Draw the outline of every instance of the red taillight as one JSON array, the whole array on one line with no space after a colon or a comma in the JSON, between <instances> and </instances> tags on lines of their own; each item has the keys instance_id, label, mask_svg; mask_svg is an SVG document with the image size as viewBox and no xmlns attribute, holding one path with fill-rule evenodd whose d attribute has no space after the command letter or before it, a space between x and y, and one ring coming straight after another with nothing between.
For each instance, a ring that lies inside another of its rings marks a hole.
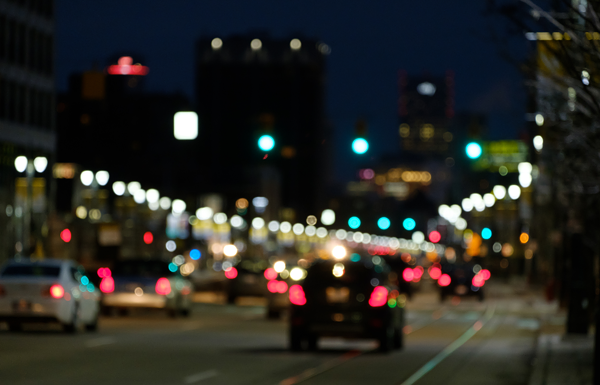
<instances>
[{"instance_id":1,"label":"red taillight","mask_svg":"<svg viewBox=\"0 0 600 385\"><path fill-rule=\"evenodd\" d=\"M108 268L104 268L102 267L97 270L97 273L100 278L110 277L111 275L112 274L110 269Z\"/></svg>"},{"instance_id":2,"label":"red taillight","mask_svg":"<svg viewBox=\"0 0 600 385\"><path fill-rule=\"evenodd\" d=\"M302 305L306 304L306 300L304 291L303 290L302 286L298 285L294 285L289 288L289 298L291 303L295 305Z\"/></svg>"},{"instance_id":3,"label":"red taillight","mask_svg":"<svg viewBox=\"0 0 600 385\"><path fill-rule=\"evenodd\" d=\"M230 267L229 269L225 270L225 277L229 279L233 279L237 277L238 273L237 269L234 267Z\"/></svg>"},{"instance_id":4,"label":"red taillight","mask_svg":"<svg viewBox=\"0 0 600 385\"><path fill-rule=\"evenodd\" d=\"M277 279L278 273L272 268L267 268L264 272L264 277L268 280L273 280Z\"/></svg>"},{"instance_id":5,"label":"red taillight","mask_svg":"<svg viewBox=\"0 0 600 385\"><path fill-rule=\"evenodd\" d=\"M442 273L440 268L434 266L429 269L429 274L432 279L437 280L441 277Z\"/></svg>"},{"instance_id":6,"label":"red taillight","mask_svg":"<svg viewBox=\"0 0 600 385\"><path fill-rule=\"evenodd\" d=\"M448 286L451 282L451 277L447 274L443 274L439 277L438 282L438 284L443 287Z\"/></svg>"},{"instance_id":7,"label":"red taillight","mask_svg":"<svg viewBox=\"0 0 600 385\"><path fill-rule=\"evenodd\" d=\"M278 293L284 293L288 290L288 286L286 282L284 281L278 281L277 284L276 289Z\"/></svg>"},{"instance_id":8,"label":"red taillight","mask_svg":"<svg viewBox=\"0 0 600 385\"><path fill-rule=\"evenodd\" d=\"M484 276L480 273L479 273L475 275L472 280L472 285L476 287L481 287L485 284L485 280Z\"/></svg>"},{"instance_id":9,"label":"red taillight","mask_svg":"<svg viewBox=\"0 0 600 385\"><path fill-rule=\"evenodd\" d=\"M369 305L373 307L379 307L383 306L387 303L388 297L388 289L382 286L378 286L374 288L374 289L369 300Z\"/></svg>"},{"instance_id":10,"label":"red taillight","mask_svg":"<svg viewBox=\"0 0 600 385\"><path fill-rule=\"evenodd\" d=\"M156 284L155 288L155 292L160 295L166 295L170 293L171 291L171 287L170 282L167 278L161 277L163 278L159 278Z\"/></svg>"},{"instance_id":11,"label":"red taillight","mask_svg":"<svg viewBox=\"0 0 600 385\"><path fill-rule=\"evenodd\" d=\"M57 284L55 284L50 287L49 291L52 298L59 299L63 297L65 293L64 289L61 285Z\"/></svg>"},{"instance_id":12,"label":"red taillight","mask_svg":"<svg viewBox=\"0 0 600 385\"><path fill-rule=\"evenodd\" d=\"M270 280L269 282L268 280L267 287L268 291L272 293L276 293L277 291L277 285L278 281L276 280Z\"/></svg>"},{"instance_id":13,"label":"red taillight","mask_svg":"<svg viewBox=\"0 0 600 385\"><path fill-rule=\"evenodd\" d=\"M114 279L110 276L104 276L100 284L100 288L101 292L106 293L111 293L113 292L115 287L114 283Z\"/></svg>"},{"instance_id":14,"label":"red taillight","mask_svg":"<svg viewBox=\"0 0 600 385\"><path fill-rule=\"evenodd\" d=\"M404 280L408 282L412 281L414 279L415 275L413 269L406 267L408 268L405 268L402 275Z\"/></svg>"},{"instance_id":15,"label":"red taillight","mask_svg":"<svg viewBox=\"0 0 600 385\"><path fill-rule=\"evenodd\" d=\"M479 274L481 274L484 280L488 280L491 276L491 274L489 270L485 269L482 269Z\"/></svg>"},{"instance_id":16,"label":"red taillight","mask_svg":"<svg viewBox=\"0 0 600 385\"><path fill-rule=\"evenodd\" d=\"M423 267L419 266L418 266L413 269L414 276L414 280L419 281L422 276L424 271Z\"/></svg>"}]
</instances>

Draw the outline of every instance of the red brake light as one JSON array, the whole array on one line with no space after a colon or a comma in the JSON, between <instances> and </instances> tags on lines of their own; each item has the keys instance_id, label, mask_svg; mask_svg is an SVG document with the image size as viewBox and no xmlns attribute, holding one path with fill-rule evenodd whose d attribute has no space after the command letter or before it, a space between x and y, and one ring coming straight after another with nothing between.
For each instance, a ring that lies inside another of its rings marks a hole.
<instances>
[{"instance_id":1,"label":"red brake light","mask_svg":"<svg viewBox=\"0 0 600 385\"><path fill-rule=\"evenodd\" d=\"M238 273L237 269L234 267L228 268L230 269L225 270L225 277L229 279L233 279L237 277Z\"/></svg>"},{"instance_id":2,"label":"red brake light","mask_svg":"<svg viewBox=\"0 0 600 385\"><path fill-rule=\"evenodd\" d=\"M156 284L155 288L155 292L160 295L166 295L170 293L171 291L171 286L169 281L167 278L161 277L163 278L159 278Z\"/></svg>"},{"instance_id":3,"label":"red brake light","mask_svg":"<svg viewBox=\"0 0 600 385\"><path fill-rule=\"evenodd\" d=\"M414 277L414 278L417 282L422 276L424 271L423 267L419 266L418 266L413 269Z\"/></svg>"},{"instance_id":4,"label":"red brake light","mask_svg":"<svg viewBox=\"0 0 600 385\"><path fill-rule=\"evenodd\" d=\"M270 280L269 282L268 280L267 287L268 291L272 293L276 293L277 291L277 285L278 281L276 280Z\"/></svg>"},{"instance_id":5,"label":"red brake light","mask_svg":"<svg viewBox=\"0 0 600 385\"><path fill-rule=\"evenodd\" d=\"M485 280L484 276L480 273L479 273L475 275L472 280L472 285L476 287L481 287L485 284Z\"/></svg>"},{"instance_id":6,"label":"red brake light","mask_svg":"<svg viewBox=\"0 0 600 385\"><path fill-rule=\"evenodd\" d=\"M295 305L302 305L306 304L306 300L304 291L303 290L302 286L298 285L294 285L289 288L289 298L291 303Z\"/></svg>"},{"instance_id":7,"label":"red brake light","mask_svg":"<svg viewBox=\"0 0 600 385\"><path fill-rule=\"evenodd\" d=\"M278 293L284 293L288 290L288 286L286 282L284 281L278 281L277 284L276 289Z\"/></svg>"},{"instance_id":8,"label":"red brake light","mask_svg":"<svg viewBox=\"0 0 600 385\"><path fill-rule=\"evenodd\" d=\"M102 267L97 270L97 273L100 278L110 277L111 275L111 270L108 268L102 268Z\"/></svg>"},{"instance_id":9,"label":"red brake light","mask_svg":"<svg viewBox=\"0 0 600 385\"><path fill-rule=\"evenodd\" d=\"M438 282L438 284L443 287L448 286L451 282L451 277L447 274L443 274L439 277Z\"/></svg>"},{"instance_id":10,"label":"red brake light","mask_svg":"<svg viewBox=\"0 0 600 385\"><path fill-rule=\"evenodd\" d=\"M65 293L64 289L61 285L57 284L55 284L51 286L49 291L52 298L59 299L63 297Z\"/></svg>"},{"instance_id":11,"label":"red brake light","mask_svg":"<svg viewBox=\"0 0 600 385\"><path fill-rule=\"evenodd\" d=\"M441 269L438 267L434 266L429 269L429 274L432 279L436 280L440 278L442 274Z\"/></svg>"},{"instance_id":12,"label":"red brake light","mask_svg":"<svg viewBox=\"0 0 600 385\"><path fill-rule=\"evenodd\" d=\"M485 269L482 269L479 274L481 274L484 280L488 280L490 278L491 274L489 270Z\"/></svg>"},{"instance_id":13,"label":"red brake light","mask_svg":"<svg viewBox=\"0 0 600 385\"><path fill-rule=\"evenodd\" d=\"M374 289L369 300L369 305L373 307L379 307L383 306L387 303L388 297L388 289L382 286L378 286L374 288Z\"/></svg>"},{"instance_id":14,"label":"red brake light","mask_svg":"<svg viewBox=\"0 0 600 385\"><path fill-rule=\"evenodd\" d=\"M100 284L100 288L101 292L106 293L111 293L113 292L115 287L114 283L114 279L109 275L110 276L104 276ZM108 268L105 269L108 270Z\"/></svg>"},{"instance_id":15,"label":"red brake light","mask_svg":"<svg viewBox=\"0 0 600 385\"><path fill-rule=\"evenodd\" d=\"M408 268L405 268L402 275L404 280L408 282L412 281L414 279L415 275L413 269L406 267Z\"/></svg>"},{"instance_id":16,"label":"red brake light","mask_svg":"<svg viewBox=\"0 0 600 385\"><path fill-rule=\"evenodd\" d=\"M267 268L264 272L264 277L268 280L273 280L277 279L278 273L272 268Z\"/></svg>"}]
</instances>

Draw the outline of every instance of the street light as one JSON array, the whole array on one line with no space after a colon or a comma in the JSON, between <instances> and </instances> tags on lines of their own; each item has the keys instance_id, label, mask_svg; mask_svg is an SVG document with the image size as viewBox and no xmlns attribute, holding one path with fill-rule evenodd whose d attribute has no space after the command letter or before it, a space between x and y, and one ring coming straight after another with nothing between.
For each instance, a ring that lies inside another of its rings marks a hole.
<instances>
[{"instance_id":1,"label":"street light","mask_svg":"<svg viewBox=\"0 0 600 385\"><path fill-rule=\"evenodd\" d=\"M46 157L36 157L34 160L34 164L35 170L39 173L43 173L47 167L48 161Z\"/></svg>"},{"instance_id":2,"label":"street light","mask_svg":"<svg viewBox=\"0 0 600 385\"><path fill-rule=\"evenodd\" d=\"M80 176L80 179L83 185L85 186L89 186L92 184L94 177L94 175L92 171L88 170L83 170Z\"/></svg>"},{"instance_id":3,"label":"street light","mask_svg":"<svg viewBox=\"0 0 600 385\"><path fill-rule=\"evenodd\" d=\"M109 178L109 174L107 171L101 170L102 171L98 171L95 176L96 180L100 186L105 186L108 182Z\"/></svg>"},{"instance_id":4,"label":"street light","mask_svg":"<svg viewBox=\"0 0 600 385\"><path fill-rule=\"evenodd\" d=\"M23 156L18 156L15 160L14 165L15 163L15 169L20 173L25 171L27 167L28 161L27 157Z\"/></svg>"}]
</instances>

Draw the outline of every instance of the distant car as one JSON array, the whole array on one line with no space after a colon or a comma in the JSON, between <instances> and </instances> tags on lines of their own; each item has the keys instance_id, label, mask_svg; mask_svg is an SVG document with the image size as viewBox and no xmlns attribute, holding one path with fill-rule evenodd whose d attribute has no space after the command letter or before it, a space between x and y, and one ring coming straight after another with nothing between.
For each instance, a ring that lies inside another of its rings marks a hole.
<instances>
[{"instance_id":1,"label":"distant car","mask_svg":"<svg viewBox=\"0 0 600 385\"><path fill-rule=\"evenodd\" d=\"M293 285L288 289L291 305L289 337L291 350L301 350L306 343L309 349L316 349L319 337L334 336L378 339L381 351L388 351L395 348L401 348L403 344L404 309L405 297L400 295L396 287L390 285L387 279L389 268L381 258L372 258L362 258L355 262L346 259L340 260L319 260L308 268L306 277L302 283Z\"/></svg>"},{"instance_id":2,"label":"distant car","mask_svg":"<svg viewBox=\"0 0 600 385\"><path fill-rule=\"evenodd\" d=\"M227 297L227 302L231 304L235 303L237 297L244 296L255 296L264 297L266 292L266 281L261 270L248 268L239 264L234 266L231 271L226 271L224 275L228 278L225 289Z\"/></svg>"},{"instance_id":3,"label":"distant car","mask_svg":"<svg viewBox=\"0 0 600 385\"><path fill-rule=\"evenodd\" d=\"M395 273L395 279L393 283L398 286L400 292L406 294L409 299L412 298L413 288L412 281L414 277L414 273L405 274L405 269L410 269L412 273L412 269L409 264L403 261L400 256L394 255L396 256L386 256L382 257L386 260L386 262L390 267L391 271Z\"/></svg>"},{"instance_id":4,"label":"distant car","mask_svg":"<svg viewBox=\"0 0 600 385\"><path fill-rule=\"evenodd\" d=\"M446 263L441 265L441 270L442 274L437 281L440 292L440 301L444 301L448 296L475 296L479 301L483 301L485 297L483 285L490 276L479 278L481 275L474 273L474 264L454 264Z\"/></svg>"},{"instance_id":5,"label":"distant car","mask_svg":"<svg viewBox=\"0 0 600 385\"><path fill-rule=\"evenodd\" d=\"M61 323L65 332L74 332L83 324L88 331L96 331L98 323L100 294L96 287L90 282L83 269L72 261L48 259L36 260L21 259L8 262L0 270L0 321L8 322L9 331L20 331L24 323Z\"/></svg>"},{"instance_id":6,"label":"distant car","mask_svg":"<svg viewBox=\"0 0 600 385\"><path fill-rule=\"evenodd\" d=\"M264 274L266 278L271 278L266 284L268 292L266 296L267 300L267 318L275 319L276 318L280 318L282 314L288 311L290 307L290 302L288 292L288 288L297 283L304 278L306 274L306 270L294 264L292 260L286 263L286 270L279 274L272 268L267 269Z\"/></svg>"},{"instance_id":7,"label":"distant car","mask_svg":"<svg viewBox=\"0 0 600 385\"><path fill-rule=\"evenodd\" d=\"M192 285L190 281L182 276L175 265L161 260L141 259L131 259L117 262L111 270L100 273L103 277L99 287L102 292L102 310L109 315L113 309L118 309L124 315L129 308L148 308L163 309L167 311L169 315L174 317L178 315L189 316L191 309L191 302ZM175 270L171 272L170 267Z\"/></svg>"}]
</instances>

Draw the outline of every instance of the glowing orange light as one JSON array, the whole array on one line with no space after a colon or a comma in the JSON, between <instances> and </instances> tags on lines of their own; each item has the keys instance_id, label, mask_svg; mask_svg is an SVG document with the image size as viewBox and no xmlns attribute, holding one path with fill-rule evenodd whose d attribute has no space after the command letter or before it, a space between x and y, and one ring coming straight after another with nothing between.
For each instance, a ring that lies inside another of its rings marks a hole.
<instances>
[{"instance_id":1,"label":"glowing orange light","mask_svg":"<svg viewBox=\"0 0 600 385\"><path fill-rule=\"evenodd\" d=\"M439 277L438 282L439 285L444 287L450 285L451 281L451 277L447 274L443 274Z\"/></svg>"},{"instance_id":2,"label":"glowing orange light","mask_svg":"<svg viewBox=\"0 0 600 385\"><path fill-rule=\"evenodd\" d=\"M237 277L238 273L237 269L234 267L228 268L230 269L225 270L225 277L229 279L233 279Z\"/></svg>"},{"instance_id":3,"label":"glowing orange light","mask_svg":"<svg viewBox=\"0 0 600 385\"><path fill-rule=\"evenodd\" d=\"M153 241L153 234L151 232L148 232L144 233L143 239L146 244L151 244Z\"/></svg>"},{"instance_id":4,"label":"glowing orange light","mask_svg":"<svg viewBox=\"0 0 600 385\"><path fill-rule=\"evenodd\" d=\"M57 284L50 286L50 294L53 298L58 299L62 298L63 297L65 293L64 289L61 285Z\"/></svg>"},{"instance_id":5,"label":"glowing orange light","mask_svg":"<svg viewBox=\"0 0 600 385\"><path fill-rule=\"evenodd\" d=\"M306 300L304 291L301 285L294 285L289 288L289 298L291 303L295 305L302 305L306 304Z\"/></svg>"},{"instance_id":6,"label":"glowing orange light","mask_svg":"<svg viewBox=\"0 0 600 385\"><path fill-rule=\"evenodd\" d=\"M110 276L105 276L102 280L100 284L100 290L104 293L112 293L114 290L115 285L114 284L114 279Z\"/></svg>"},{"instance_id":7,"label":"glowing orange light","mask_svg":"<svg viewBox=\"0 0 600 385\"><path fill-rule=\"evenodd\" d=\"M65 229L61 231L60 236L60 237L64 242L68 243L72 239L72 235L69 229Z\"/></svg>"},{"instance_id":8,"label":"glowing orange light","mask_svg":"<svg viewBox=\"0 0 600 385\"><path fill-rule=\"evenodd\" d=\"M524 244L528 242L529 240L529 235L526 233L522 233L520 236L520 242Z\"/></svg>"}]
</instances>

